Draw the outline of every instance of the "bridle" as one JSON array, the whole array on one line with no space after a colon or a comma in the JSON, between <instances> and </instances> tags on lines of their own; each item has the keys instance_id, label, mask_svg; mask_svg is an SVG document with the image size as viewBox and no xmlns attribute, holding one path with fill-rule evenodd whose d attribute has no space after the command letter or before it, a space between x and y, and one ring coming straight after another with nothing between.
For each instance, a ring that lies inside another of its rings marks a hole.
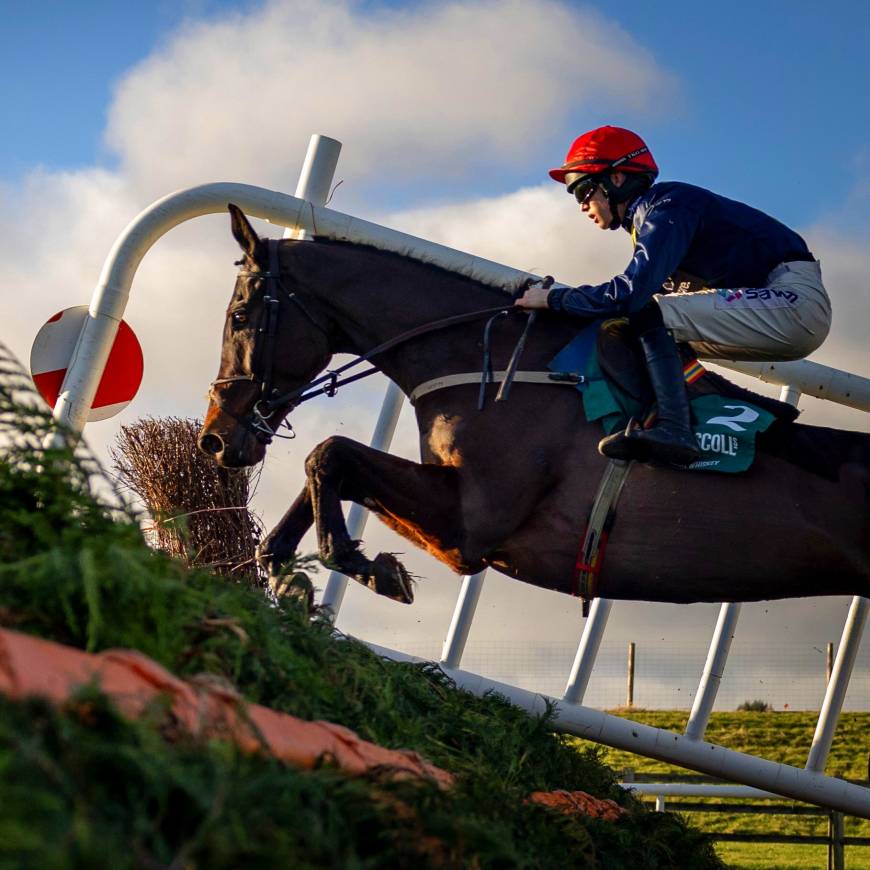
<instances>
[{"instance_id":1,"label":"bridle","mask_svg":"<svg viewBox=\"0 0 870 870\"><path fill-rule=\"evenodd\" d=\"M282 296L295 305L312 324L328 338L330 334L314 317L299 297L285 286L281 278L278 251L279 240L270 239L269 243L269 267L267 272L239 271L239 276L265 280L264 309L256 333L264 335L265 341L258 344L254 354L251 373L216 379L210 383L209 397L222 411L250 430L263 443L268 444L275 438L295 438L295 432L285 418L274 430L267 420L281 406L288 405L287 414L303 402L320 395L334 396L339 387L375 374L378 370L375 366L343 378L338 377L344 372L399 344L424 334L497 314L528 313L524 310L505 305L452 316L418 326L384 342L336 369L331 370L299 387L279 395L271 382L280 306ZM245 381L260 385L259 394L246 418L227 409L214 389L217 385ZM286 436L278 433L282 425L290 431Z\"/></svg>"},{"instance_id":2,"label":"bridle","mask_svg":"<svg viewBox=\"0 0 870 870\"><path fill-rule=\"evenodd\" d=\"M281 297L280 290L288 301L293 302L312 324L328 338L327 330L316 320L298 296L284 285L281 279L277 240L271 239L269 243L269 267L267 272L255 272L240 270L239 276L263 280L266 284L263 299L264 307L257 333L264 335L265 341L258 343L254 353L251 373L215 379L210 384L209 397L221 410L254 432L258 438L268 444L275 437L293 439L295 434L290 424L285 420L273 430L267 421L277 407L289 398L291 394L277 397L273 395L276 391L272 384L272 375ZM214 388L219 385L242 381L260 383L259 396L255 402L248 417L243 418L226 408ZM283 424L290 433L283 436L277 432Z\"/></svg>"}]
</instances>

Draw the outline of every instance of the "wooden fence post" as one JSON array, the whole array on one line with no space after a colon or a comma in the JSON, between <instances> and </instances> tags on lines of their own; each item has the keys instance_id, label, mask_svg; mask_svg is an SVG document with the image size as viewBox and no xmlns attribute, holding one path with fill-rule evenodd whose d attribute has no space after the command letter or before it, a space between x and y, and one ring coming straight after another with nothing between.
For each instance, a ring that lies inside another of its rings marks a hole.
<instances>
[{"instance_id":1,"label":"wooden fence post","mask_svg":"<svg viewBox=\"0 0 870 870\"><path fill-rule=\"evenodd\" d=\"M844 817L843 813L836 811L832 811L830 815L829 830L830 841L829 852L829 867L833 870L845 870L844 827Z\"/></svg>"},{"instance_id":2,"label":"wooden fence post","mask_svg":"<svg viewBox=\"0 0 870 870\"><path fill-rule=\"evenodd\" d=\"M834 644L828 641L826 651L826 686L830 681L833 667L834 655Z\"/></svg>"}]
</instances>

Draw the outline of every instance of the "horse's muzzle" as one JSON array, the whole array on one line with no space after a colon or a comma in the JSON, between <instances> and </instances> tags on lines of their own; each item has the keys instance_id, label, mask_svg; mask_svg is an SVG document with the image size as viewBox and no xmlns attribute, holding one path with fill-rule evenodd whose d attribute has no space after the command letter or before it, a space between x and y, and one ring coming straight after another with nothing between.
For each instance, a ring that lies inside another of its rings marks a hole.
<instances>
[{"instance_id":1,"label":"horse's muzzle","mask_svg":"<svg viewBox=\"0 0 870 870\"><path fill-rule=\"evenodd\" d=\"M224 451L224 442L218 435L202 432L199 437L198 442L199 449L208 456L215 457Z\"/></svg>"},{"instance_id":2,"label":"horse's muzzle","mask_svg":"<svg viewBox=\"0 0 870 870\"><path fill-rule=\"evenodd\" d=\"M224 432L207 423L200 431L198 439L198 447L202 452L216 461L221 467L234 468L254 465L263 460L266 450L266 444L243 427L236 427L229 432Z\"/></svg>"}]
</instances>

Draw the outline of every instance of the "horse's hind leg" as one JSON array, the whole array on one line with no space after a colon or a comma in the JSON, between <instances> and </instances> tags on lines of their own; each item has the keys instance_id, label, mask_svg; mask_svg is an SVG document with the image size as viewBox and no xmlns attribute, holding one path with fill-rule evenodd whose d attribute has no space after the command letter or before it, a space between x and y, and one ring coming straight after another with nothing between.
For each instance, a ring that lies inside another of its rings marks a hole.
<instances>
[{"instance_id":1,"label":"horse's hind leg","mask_svg":"<svg viewBox=\"0 0 870 870\"><path fill-rule=\"evenodd\" d=\"M456 478L453 469L410 462L341 437L333 437L320 444L309 456L306 465L315 523L317 528L321 559L379 594L404 603L414 601L410 577L402 565L390 554L382 553L370 561L349 536L341 508L341 500L350 500L361 504L373 511L402 534L444 559L445 553L456 548L459 537L459 509Z\"/></svg>"}]
</instances>

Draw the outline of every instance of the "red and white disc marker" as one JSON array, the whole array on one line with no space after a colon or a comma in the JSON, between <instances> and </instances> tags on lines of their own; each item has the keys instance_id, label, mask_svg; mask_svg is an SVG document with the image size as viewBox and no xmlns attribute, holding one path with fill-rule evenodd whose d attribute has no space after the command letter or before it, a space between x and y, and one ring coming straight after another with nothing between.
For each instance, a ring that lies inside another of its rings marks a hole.
<instances>
[{"instance_id":1,"label":"red and white disc marker","mask_svg":"<svg viewBox=\"0 0 870 870\"><path fill-rule=\"evenodd\" d=\"M32 346L30 362L31 374L37 390L51 407L55 405L82 326L88 314L88 306L75 306L55 314L39 331ZM142 381L144 362L140 343L129 326L122 320L87 419L90 423L110 418L125 408L136 394Z\"/></svg>"}]
</instances>

